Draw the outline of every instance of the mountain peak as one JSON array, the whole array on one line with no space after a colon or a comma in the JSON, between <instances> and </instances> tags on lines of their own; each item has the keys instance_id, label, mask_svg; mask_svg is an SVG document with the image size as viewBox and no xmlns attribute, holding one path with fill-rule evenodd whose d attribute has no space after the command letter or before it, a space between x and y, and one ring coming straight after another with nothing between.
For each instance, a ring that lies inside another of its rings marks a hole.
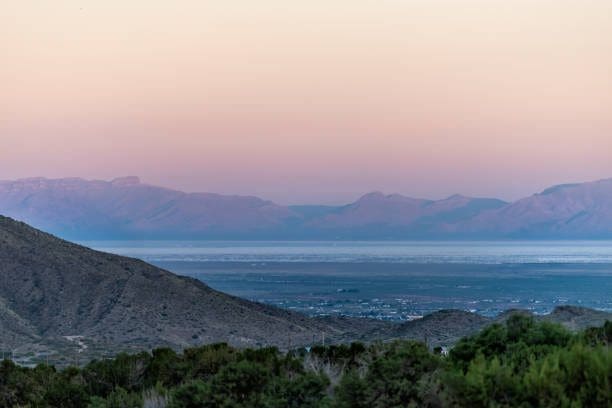
<instances>
[{"instance_id":1,"label":"mountain peak","mask_svg":"<svg viewBox=\"0 0 612 408\"><path fill-rule=\"evenodd\" d=\"M405 202L407 201L410 202L414 202L429 201L427 200L423 200L415 198L409 197L396 193L386 195L382 192L378 191L374 191L364 195L356 201L358 202L377 201Z\"/></svg>"},{"instance_id":2,"label":"mountain peak","mask_svg":"<svg viewBox=\"0 0 612 408\"><path fill-rule=\"evenodd\" d=\"M469 200L473 198L457 193L452 195L451 195L444 199L443 201L448 201L465 200Z\"/></svg>"},{"instance_id":3,"label":"mountain peak","mask_svg":"<svg viewBox=\"0 0 612 408\"><path fill-rule=\"evenodd\" d=\"M569 190L577 189L592 188L608 188L612 183L612 178L608 178L589 182L579 183L571 183L561 184L549 187L542 191L539 195L548 195L563 191L565 192Z\"/></svg>"},{"instance_id":4,"label":"mountain peak","mask_svg":"<svg viewBox=\"0 0 612 408\"><path fill-rule=\"evenodd\" d=\"M137 185L141 184L141 181L139 177L135 176L125 176L127 177L123 177L115 178L115 179L111 181L111 184L115 186L130 186Z\"/></svg>"},{"instance_id":5,"label":"mountain peak","mask_svg":"<svg viewBox=\"0 0 612 408\"><path fill-rule=\"evenodd\" d=\"M358 201L377 200L383 199L386 197L385 194L380 191L374 191L369 193L368 193L360 197Z\"/></svg>"},{"instance_id":6,"label":"mountain peak","mask_svg":"<svg viewBox=\"0 0 612 408\"><path fill-rule=\"evenodd\" d=\"M547 195L555 193L563 190L568 189L575 187L578 187L582 184L575 183L571 183L569 184L561 184L550 187L541 192L540 195Z\"/></svg>"}]
</instances>

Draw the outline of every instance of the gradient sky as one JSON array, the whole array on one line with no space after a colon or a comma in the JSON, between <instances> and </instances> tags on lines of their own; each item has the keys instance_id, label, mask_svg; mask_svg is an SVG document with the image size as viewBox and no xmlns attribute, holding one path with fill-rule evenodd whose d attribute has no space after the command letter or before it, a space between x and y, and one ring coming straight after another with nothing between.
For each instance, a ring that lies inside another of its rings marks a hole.
<instances>
[{"instance_id":1,"label":"gradient sky","mask_svg":"<svg viewBox=\"0 0 612 408\"><path fill-rule=\"evenodd\" d=\"M548 1L372 0L311 0L307 1L255 0L7 0L0 3L0 180L32 176L104 178L135 174L148 182L192 191L255 194L281 202L345 202L366 191L379 190L436 199L456 193L512 199L533 193L552 184L612 177L612 1L603 0Z\"/></svg>"}]
</instances>

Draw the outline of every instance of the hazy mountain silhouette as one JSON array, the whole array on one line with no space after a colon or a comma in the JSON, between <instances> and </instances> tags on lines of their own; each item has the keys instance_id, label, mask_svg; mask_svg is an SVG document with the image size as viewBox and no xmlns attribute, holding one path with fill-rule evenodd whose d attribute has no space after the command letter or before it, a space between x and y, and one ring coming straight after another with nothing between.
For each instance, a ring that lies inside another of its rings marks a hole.
<instances>
[{"instance_id":1,"label":"hazy mountain silhouette","mask_svg":"<svg viewBox=\"0 0 612 408\"><path fill-rule=\"evenodd\" d=\"M560 185L512 203L490 198L476 198L454 195L442 200L417 199L395 194L387 195L377 192L367 194L353 203L342 206L303 205L299 206L283 206L256 197L223 195L208 193L187 193L142 183L137 177L126 177L110 181L91 181L75 178L53 180L40 178L0 182L0 213L22 220L36 227L69 239L446 239L497 238L612 238L612 179L580 184Z\"/></svg>"},{"instance_id":2,"label":"hazy mountain silhouette","mask_svg":"<svg viewBox=\"0 0 612 408\"><path fill-rule=\"evenodd\" d=\"M127 177L110 181L89 181L77 178L51 180L42 178L25 179L12 182L0 182L0 213L23 221L40 229L68 238L111 238L134 237L159 238L256 236L281 227L296 214L288 208L255 197L239 196L229 196L207 193L187 193L141 183L137 177Z\"/></svg>"},{"instance_id":3,"label":"hazy mountain silhouette","mask_svg":"<svg viewBox=\"0 0 612 408\"><path fill-rule=\"evenodd\" d=\"M476 235L527 238L612 238L612 178L588 183L559 185L547 189L540 193L520 200L493 211L485 211L469 220L460 222L453 226L453 230L465 235Z\"/></svg>"},{"instance_id":4,"label":"hazy mountain silhouette","mask_svg":"<svg viewBox=\"0 0 612 408\"><path fill-rule=\"evenodd\" d=\"M305 222L304 229L318 232L324 236L334 236L342 238L413 238L439 236L447 234L448 226L461 221L468 220L486 210L502 208L506 203L500 200L494 199L472 198L459 195L454 195L446 199L436 201L406 197L398 194L386 195L379 192L373 192L365 195L353 203L333 210Z\"/></svg>"}]
</instances>

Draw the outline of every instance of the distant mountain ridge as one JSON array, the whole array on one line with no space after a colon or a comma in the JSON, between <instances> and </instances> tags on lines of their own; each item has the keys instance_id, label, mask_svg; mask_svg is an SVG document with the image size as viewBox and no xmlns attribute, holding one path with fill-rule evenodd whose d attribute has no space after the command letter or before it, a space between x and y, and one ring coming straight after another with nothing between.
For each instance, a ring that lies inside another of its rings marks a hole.
<instances>
[{"instance_id":1,"label":"distant mountain ridge","mask_svg":"<svg viewBox=\"0 0 612 408\"><path fill-rule=\"evenodd\" d=\"M254 234L275 229L296 215L290 209L256 197L244 196L227 196L210 193L187 193L142 183L137 177L126 177L109 181L90 181L77 178L61 179L34 178L0 183L0 213L18 219L36 227L66 238L144 238L218 237Z\"/></svg>"},{"instance_id":2,"label":"distant mountain ridge","mask_svg":"<svg viewBox=\"0 0 612 408\"><path fill-rule=\"evenodd\" d=\"M188 193L143 183L136 177L125 177L110 181L88 180L77 178L56 179L36 178L0 182L0 213L23 221L36 227L68 239L224 239L440 239L565 239L612 238L612 179L576 184L558 185L512 203L492 198L476 198L456 195L440 200L412 198L397 194L369 193L352 203L341 206L307 205L284 206L253 196L232 196L209 193Z\"/></svg>"},{"instance_id":3,"label":"distant mountain ridge","mask_svg":"<svg viewBox=\"0 0 612 408\"><path fill-rule=\"evenodd\" d=\"M533 238L612 238L612 179L597 181L578 184L568 184L553 186L540 193L517 201L501 208L496 211L486 211L469 220L455 225L455 231L465 234L477 234L508 237Z\"/></svg>"}]
</instances>

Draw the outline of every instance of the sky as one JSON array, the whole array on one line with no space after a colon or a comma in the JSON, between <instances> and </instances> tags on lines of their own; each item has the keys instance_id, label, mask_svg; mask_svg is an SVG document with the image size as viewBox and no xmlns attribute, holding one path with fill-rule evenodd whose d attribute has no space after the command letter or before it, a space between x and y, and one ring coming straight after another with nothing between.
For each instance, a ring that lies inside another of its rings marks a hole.
<instances>
[{"instance_id":1,"label":"sky","mask_svg":"<svg viewBox=\"0 0 612 408\"><path fill-rule=\"evenodd\" d=\"M283 203L342 203L373 190L439 199L457 193L515 200L554 184L612 178L612 2L592 0L320 0L298 1L276 0L7 0L0 3L0 180L39 176L107 179L136 174L146 182L185 190L257 195Z\"/></svg>"}]
</instances>

